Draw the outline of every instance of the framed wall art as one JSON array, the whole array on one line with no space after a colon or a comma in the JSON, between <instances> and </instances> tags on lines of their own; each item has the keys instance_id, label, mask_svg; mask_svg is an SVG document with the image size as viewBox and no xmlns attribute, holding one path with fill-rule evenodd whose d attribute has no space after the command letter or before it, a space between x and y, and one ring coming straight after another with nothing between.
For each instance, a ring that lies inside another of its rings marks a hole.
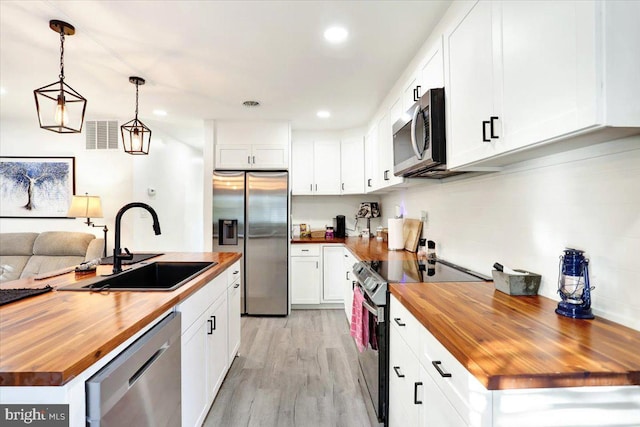
<instances>
[{"instance_id":1,"label":"framed wall art","mask_svg":"<svg viewBox=\"0 0 640 427\"><path fill-rule=\"evenodd\" d=\"M0 217L11 218L66 218L72 197L75 193L75 157L9 157L1 156L0 161Z\"/></svg>"}]
</instances>

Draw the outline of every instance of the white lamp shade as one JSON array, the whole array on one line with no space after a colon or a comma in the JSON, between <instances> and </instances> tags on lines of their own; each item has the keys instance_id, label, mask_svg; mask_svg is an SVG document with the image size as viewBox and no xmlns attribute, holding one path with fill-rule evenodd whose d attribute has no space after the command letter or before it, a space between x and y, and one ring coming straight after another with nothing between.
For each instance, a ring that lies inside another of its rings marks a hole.
<instances>
[{"instance_id":1,"label":"white lamp shade","mask_svg":"<svg viewBox=\"0 0 640 427\"><path fill-rule=\"evenodd\" d=\"M68 217L91 218L102 218L103 214L101 204L101 200L99 196L93 196L86 195L82 196L73 196L70 208L67 215Z\"/></svg>"}]
</instances>

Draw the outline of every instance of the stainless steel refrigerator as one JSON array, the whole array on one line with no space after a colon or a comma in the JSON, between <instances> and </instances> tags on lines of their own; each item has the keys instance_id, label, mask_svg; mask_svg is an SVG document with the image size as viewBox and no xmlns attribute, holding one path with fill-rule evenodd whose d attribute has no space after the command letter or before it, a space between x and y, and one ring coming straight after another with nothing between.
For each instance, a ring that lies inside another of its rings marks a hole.
<instances>
[{"instance_id":1,"label":"stainless steel refrigerator","mask_svg":"<svg viewBox=\"0 0 640 427\"><path fill-rule=\"evenodd\" d=\"M288 315L288 172L215 171L213 175L213 249L217 252L242 252L242 276L241 309L244 314L253 315Z\"/></svg>"}]
</instances>

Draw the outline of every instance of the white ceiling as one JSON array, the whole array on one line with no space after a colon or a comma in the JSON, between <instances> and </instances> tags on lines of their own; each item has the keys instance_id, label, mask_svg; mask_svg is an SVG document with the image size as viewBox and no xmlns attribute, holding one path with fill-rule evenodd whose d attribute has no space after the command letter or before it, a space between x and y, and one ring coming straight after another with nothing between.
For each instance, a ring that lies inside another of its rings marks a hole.
<instances>
[{"instance_id":1,"label":"white ceiling","mask_svg":"<svg viewBox=\"0 0 640 427\"><path fill-rule=\"evenodd\" d=\"M293 130L338 130L364 126L445 11L450 1L176 1L14 1L0 0L0 84L3 90L0 106L0 123L17 119L31 119L37 127L33 90L57 80L59 72L59 36L49 28L49 19L60 19L75 26L76 33L65 40L65 82L88 99L86 118L90 120L117 119L123 122L133 118L135 106L135 88L127 79L133 75L143 77L147 83L140 87L140 119L153 129L157 128L180 141L197 146L202 145L202 124L204 119L285 119L291 121ZM330 45L323 38L324 28L336 24L346 26L350 36L344 45ZM241 105L244 100L259 100L262 106L250 109ZM332 113L330 119L318 119L315 114L322 108ZM166 110L169 114L162 119L151 112L156 109Z\"/></svg>"}]
</instances>

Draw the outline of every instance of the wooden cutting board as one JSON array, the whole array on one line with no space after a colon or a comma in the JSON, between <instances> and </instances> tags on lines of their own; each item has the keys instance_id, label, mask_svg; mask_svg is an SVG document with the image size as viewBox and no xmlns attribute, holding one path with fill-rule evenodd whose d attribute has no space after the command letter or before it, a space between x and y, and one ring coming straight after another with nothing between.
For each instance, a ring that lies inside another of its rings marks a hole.
<instances>
[{"instance_id":1,"label":"wooden cutting board","mask_svg":"<svg viewBox=\"0 0 640 427\"><path fill-rule=\"evenodd\" d=\"M416 252L423 224L422 221L415 219L406 219L405 217L403 225L404 249L411 252Z\"/></svg>"}]
</instances>

